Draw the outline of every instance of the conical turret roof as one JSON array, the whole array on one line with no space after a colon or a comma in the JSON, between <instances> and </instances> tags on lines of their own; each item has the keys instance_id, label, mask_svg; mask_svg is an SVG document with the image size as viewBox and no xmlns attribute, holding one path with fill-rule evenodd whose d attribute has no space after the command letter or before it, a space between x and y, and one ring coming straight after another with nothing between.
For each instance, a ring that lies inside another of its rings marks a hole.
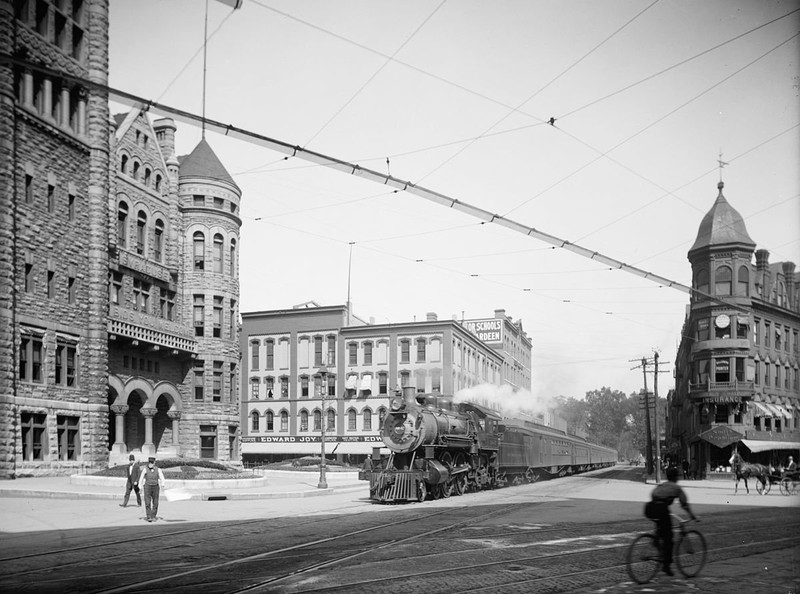
<instances>
[{"instance_id":1,"label":"conical turret roof","mask_svg":"<svg viewBox=\"0 0 800 594\"><path fill-rule=\"evenodd\" d=\"M756 245L750 237L747 231L742 217L727 201L723 195L722 190L724 186L723 182L718 183L719 194L714 204L702 220L694 244L690 250L689 254L705 248L722 246L748 248L752 251Z\"/></svg>"},{"instance_id":2,"label":"conical turret roof","mask_svg":"<svg viewBox=\"0 0 800 594\"><path fill-rule=\"evenodd\" d=\"M188 156L183 156L178 158L180 162L179 179L196 177L223 181L229 183L239 190L238 186L209 145L204 137Z\"/></svg>"}]
</instances>

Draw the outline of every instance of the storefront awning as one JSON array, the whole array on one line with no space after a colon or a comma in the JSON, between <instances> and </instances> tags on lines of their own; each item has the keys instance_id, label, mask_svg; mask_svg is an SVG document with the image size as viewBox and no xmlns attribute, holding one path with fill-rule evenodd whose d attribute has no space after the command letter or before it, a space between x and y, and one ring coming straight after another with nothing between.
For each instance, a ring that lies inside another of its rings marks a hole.
<instances>
[{"instance_id":1,"label":"storefront awning","mask_svg":"<svg viewBox=\"0 0 800 594\"><path fill-rule=\"evenodd\" d=\"M772 417L773 413L760 402L753 401L752 403L756 408L755 416L761 416Z\"/></svg>"},{"instance_id":2,"label":"storefront awning","mask_svg":"<svg viewBox=\"0 0 800 594\"><path fill-rule=\"evenodd\" d=\"M760 440L742 439L741 443L747 447L752 453L773 450L800 450L800 442L778 441L768 441Z\"/></svg>"},{"instance_id":3,"label":"storefront awning","mask_svg":"<svg viewBox=\"0 0 800 594\"><path fill-rule=\"evenodd\" d=\"M772 416L779 418L783 416L783 415L780 409L776 406L770 403L762 403L767 409L771 411Z\"/></svg>"},{"instance_id":4,"label":"storefront awning","mask_svg":"<svg viewBox=\"0 0 800 594\"><path fill-rule=\"evenodd\" d=\"M792 414L783 406L779 404L775 404L777 405L771 405L775 408L780 412L783 417L787 419L791 419L792 418Z\"/></svg>"},{"instance_id":5,"label":"storefront awning","mask_svg":"<svg viewBox=\"0 0 800 594\"><path fill-rule=\"evenodd\" d=\"M733 443L741 441L744 436L740 433L726 426L719 425L699 434L698 438L706 441L719 448L723 448Z\"/></svg>"}]
</instances>

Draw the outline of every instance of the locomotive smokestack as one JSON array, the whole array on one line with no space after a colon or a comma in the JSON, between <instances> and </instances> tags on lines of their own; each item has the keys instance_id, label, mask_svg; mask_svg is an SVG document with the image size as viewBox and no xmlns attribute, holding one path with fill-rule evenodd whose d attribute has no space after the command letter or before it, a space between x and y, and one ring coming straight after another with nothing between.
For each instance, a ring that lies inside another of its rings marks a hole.
<instances>
[{"instance_id":1,"label":"locomotive smokestack","mask_svg":"<svg viewBox=\"0 0 800 594\"><path fill-rule=\"evenodd\" d=\"M404 386L402 390L404 401L409 405L416 405L416 388L412 386Z\"/></svg>"}]
</instances>

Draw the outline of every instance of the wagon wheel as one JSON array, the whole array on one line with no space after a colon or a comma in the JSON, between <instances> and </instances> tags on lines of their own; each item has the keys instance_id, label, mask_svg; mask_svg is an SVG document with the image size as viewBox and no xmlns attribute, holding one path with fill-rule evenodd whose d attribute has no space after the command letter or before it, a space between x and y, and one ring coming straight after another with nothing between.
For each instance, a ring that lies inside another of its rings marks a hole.
<instances>
[{"instance_id":1,"label":"wagon wheel","mask_svg":"<svg viewBox=\"0 0 800 594\"><path fill-rule=\"evenodd\" d=\"M533 469L529 467L529 468L526 469L525 474L525 479L528 483L532 483L536 481L536 476L534 473Z\"/></svg>"},{"instance_id":2,"label":"wagon wheel","mask_svg":"<svg viewBox=\"0 0 800 594\"><path fill-rule=\"evenodd\" d=\"M757 478L756 485L756 489L759 495L765 495L769 493L771 486L770 481L768 477L764 477L763 483L760 477L755 477Z\"/></svg>"},{"instance_id":3,"label":"wagon wheel","mask_svg":"<svg viewBox=\"0 0 800 594\"><path fill-rule=\"evenodd\" d=\"M779 486L781 494L788 496L792 493L792 486L791 481L787 476L781 479Z\"/></svg>"}]
</instances>

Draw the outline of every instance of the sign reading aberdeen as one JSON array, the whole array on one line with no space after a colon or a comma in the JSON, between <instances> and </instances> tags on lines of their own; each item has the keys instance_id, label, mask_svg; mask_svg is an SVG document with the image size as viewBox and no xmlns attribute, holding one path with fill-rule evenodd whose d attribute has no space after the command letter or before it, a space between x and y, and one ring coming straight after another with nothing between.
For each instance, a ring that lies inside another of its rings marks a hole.
<instances>
[{"instance_id":1,"label":"sign reading aberdeen","mask_svg":"<svg viewBox=\"0 0 800 594\"><path fill-rule=\"evenodd\" d=\"M464 321L465 328L476 336L485 343L503 343L503 319L492 318L490 319Z\"/></svg>"}]
</instances>

